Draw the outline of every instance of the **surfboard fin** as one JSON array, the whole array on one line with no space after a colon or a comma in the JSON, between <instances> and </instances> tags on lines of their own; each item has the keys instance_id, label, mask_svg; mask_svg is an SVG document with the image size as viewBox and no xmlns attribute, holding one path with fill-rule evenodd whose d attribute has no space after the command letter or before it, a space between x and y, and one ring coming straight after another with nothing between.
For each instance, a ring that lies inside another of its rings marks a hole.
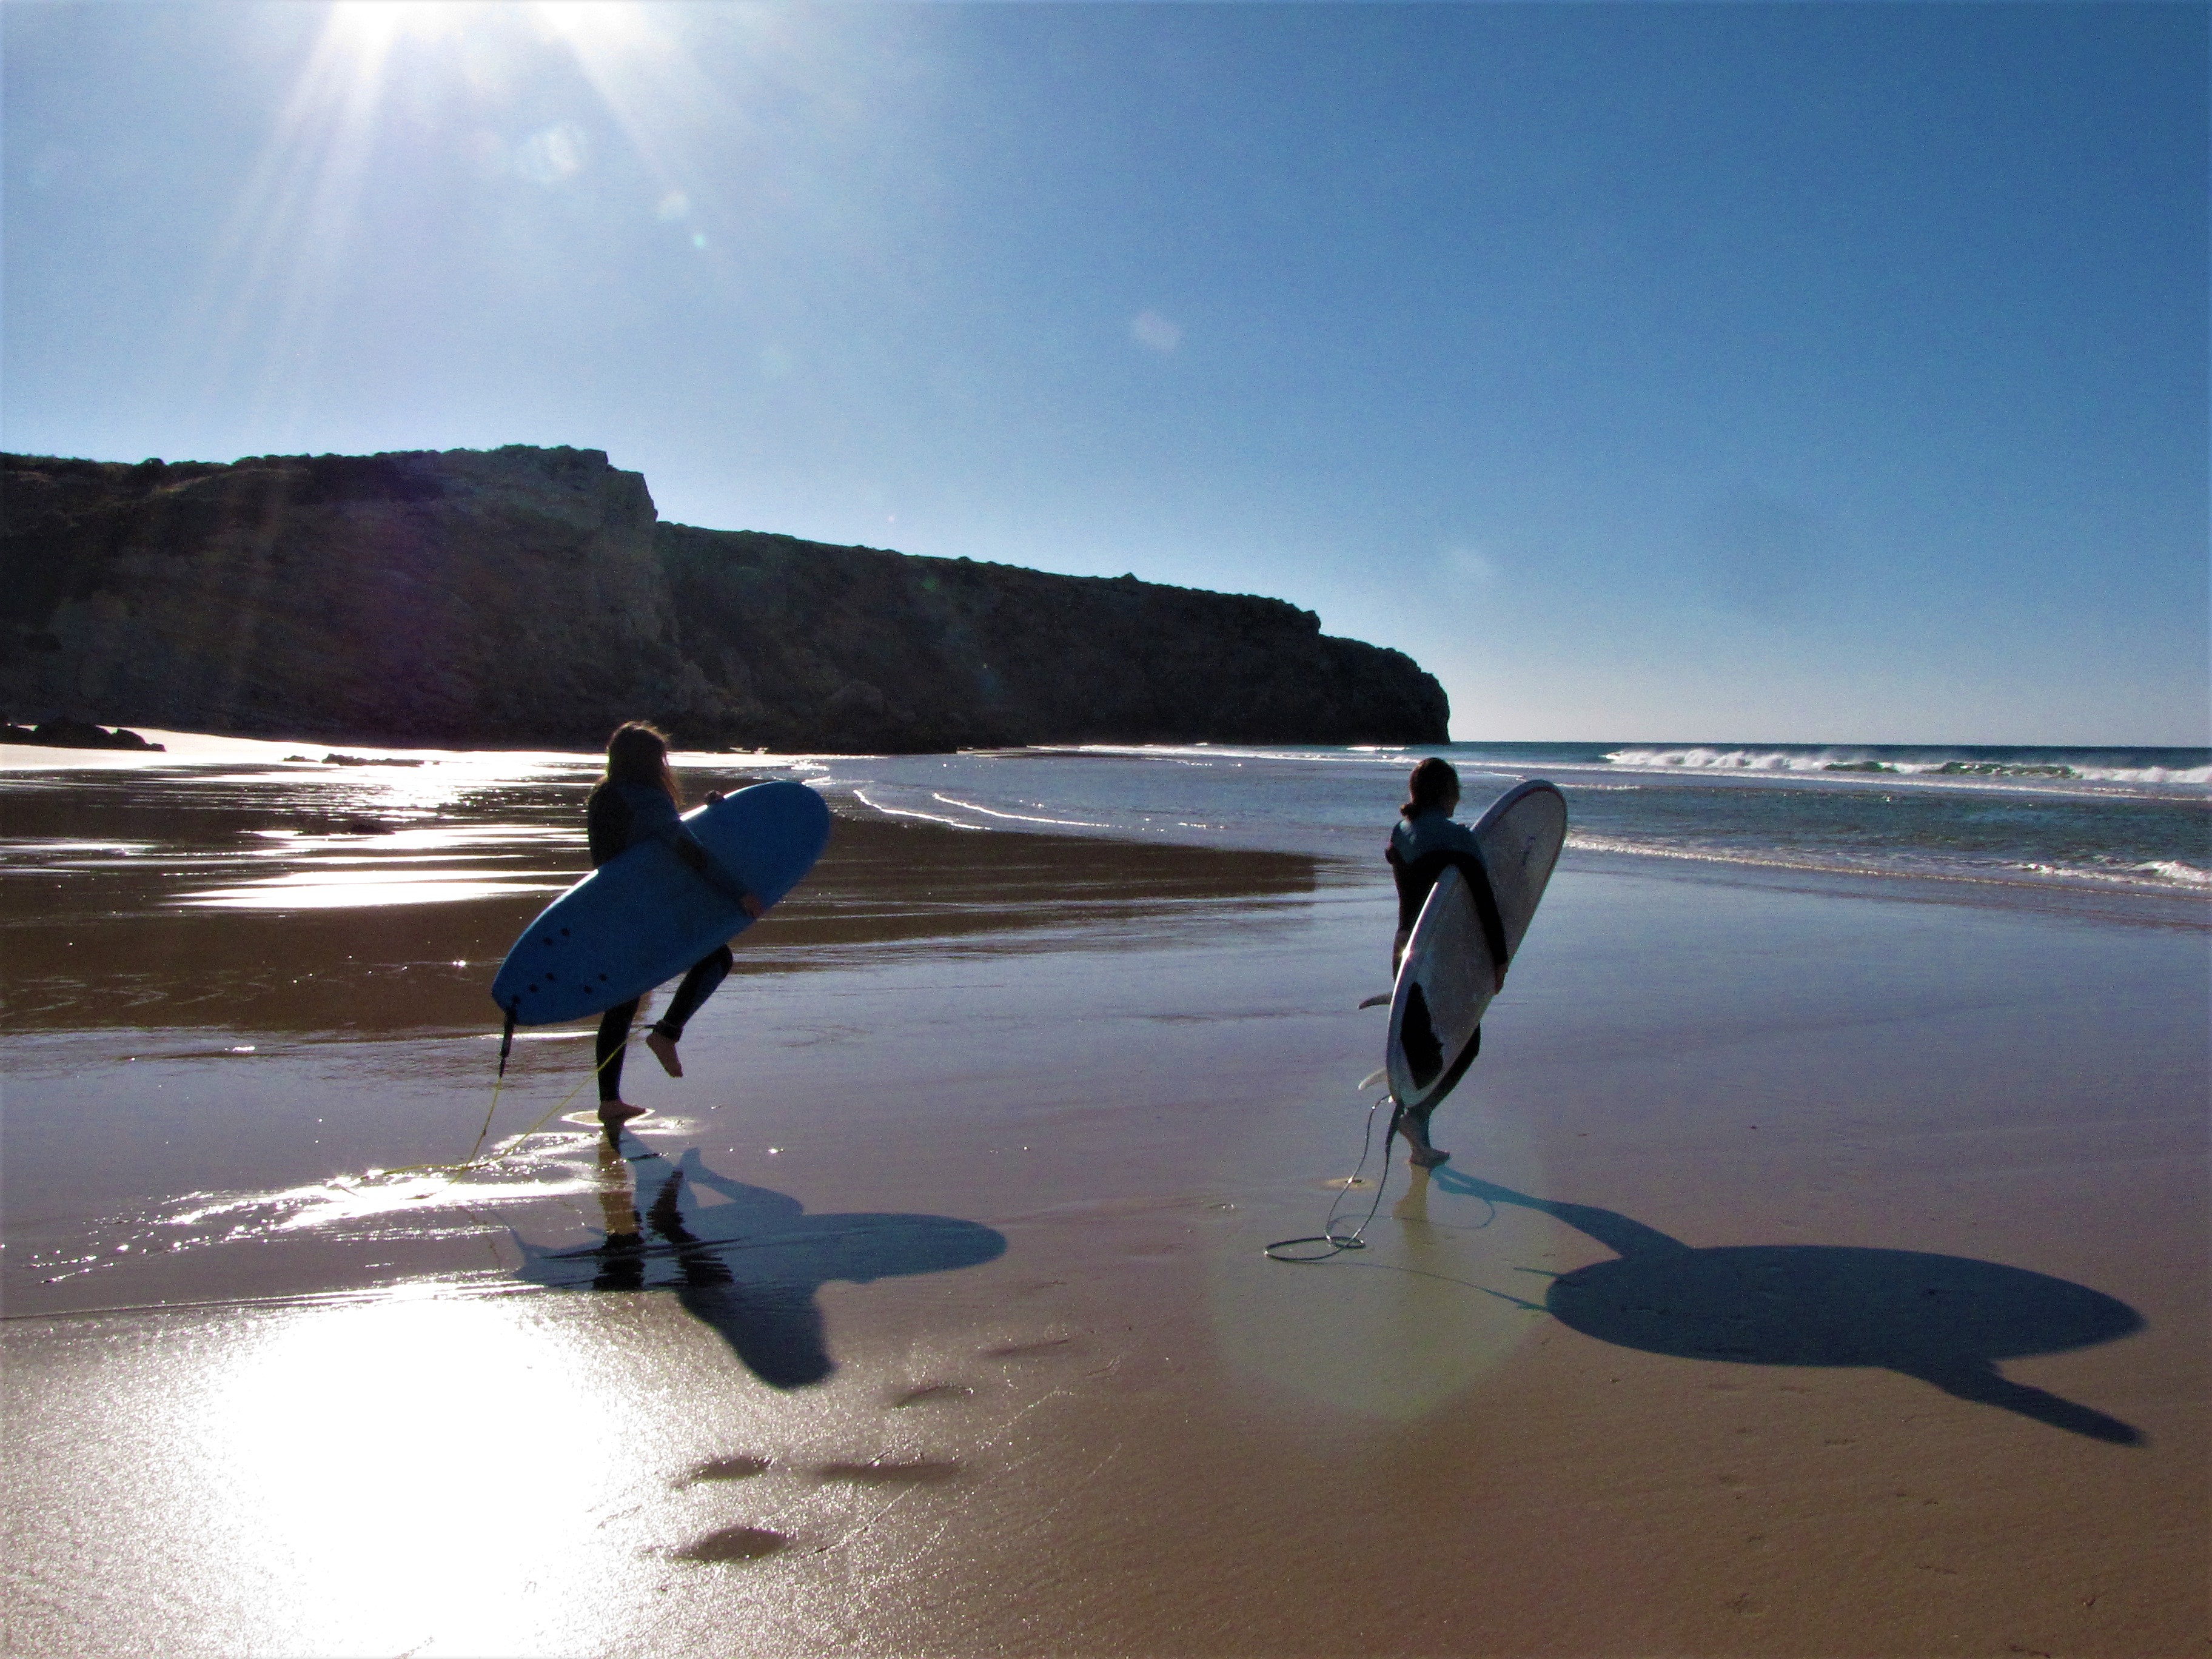
<instances>
[{"instance_id":1,"label":"surfboard fin","mask_svg":"<svg viewBox=\"0 0 2212 1659\"><path fill-rule=\"evenodd\" d=\"M516 1023L519 1000L511 1000L507 1006L498 1060L498 1076L503 1079L505 1067L510 1054Z\"/></svg>"},{"instance_id":2,"label":"surfboard fin","mask_svg":"<svg viewBox=\"0 0 2212 1659\"><path fill-rule=\"evenodd\" d=\"M1391 1002L1394 993L1386 991L1364 999L1357 1006L1361 1009L1386 1006Z\"/></svg>"},{"instance_id":3,"label":"surfboard fin","mask_svg":"<svg viewBox=\"0 0 2212 1659\"><path fill-rule=\"evenodd\" d=\"M1358 1087L1358 1091L1363 1092L1367 1089L1387 1079L1388 1067L1377 1069L1361 1080Z\"/></svg>"}]
</instances>

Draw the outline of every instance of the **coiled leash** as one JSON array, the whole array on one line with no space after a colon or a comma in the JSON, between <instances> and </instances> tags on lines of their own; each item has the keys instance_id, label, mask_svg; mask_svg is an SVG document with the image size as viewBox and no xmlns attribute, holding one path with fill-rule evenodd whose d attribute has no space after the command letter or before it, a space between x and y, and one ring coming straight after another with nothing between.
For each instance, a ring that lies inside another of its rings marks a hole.
<instances>
[{"instance_id":1,"label":"coiled leash","mask_svg":"<svg viewBox=\"0 0 2212 1659\"><path fill-rule=\"evenodd\" d=\"M1363 1235L1376 1216L1387 1188L1390 1141L1397 1131L1402 1111L1394 1096L1387 1093L1370 1105L1363 1128L1363 1146L1358 1163L1334 1200L1322 1233L1274 1241L1263 1247L1263 1254L1270 1260L1293 1265L1313 1265L1329 1261L1340 1253L1366 1249ZM1348 1233L1340 1233L1334 1229L1338 1213L1346 1194L1357 1188L1371 1152L1373 1116L1387 1104L1391 1109L1382 1147L1382 1164L1370 1210L1358 1225ZM1279 1254L1316 1246L1322 1247L1317 1253ZM1382 1076L1379 1073L1362 1083L1363 1091Z\"/></svg>"}]
</instances>

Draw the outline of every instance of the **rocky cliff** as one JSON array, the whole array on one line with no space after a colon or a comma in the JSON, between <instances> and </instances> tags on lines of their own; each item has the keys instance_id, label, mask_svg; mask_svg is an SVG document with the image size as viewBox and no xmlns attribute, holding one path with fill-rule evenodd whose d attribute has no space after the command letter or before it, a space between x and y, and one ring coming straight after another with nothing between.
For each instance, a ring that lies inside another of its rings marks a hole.
<instances>
[{"instance_id":1,"label":"rocky cliff","mask_svg":"<svg viewBox=\"0 0 2212 1659\"><path fill-rule=\"evenodd\" d=\"M642 477L611 468L601 452L517 447L493 451L246 459L232 465L0 459L0 717L91 719L187 729L429 744L597 744L620 719L655 718L687 745L883 750L1084 741L1428 742L1444 738L1449 706L1438 684L1403 654L1321 634L1315 617L1279 601L800 541L659 524Z\"/></svg>"}]
</instances>

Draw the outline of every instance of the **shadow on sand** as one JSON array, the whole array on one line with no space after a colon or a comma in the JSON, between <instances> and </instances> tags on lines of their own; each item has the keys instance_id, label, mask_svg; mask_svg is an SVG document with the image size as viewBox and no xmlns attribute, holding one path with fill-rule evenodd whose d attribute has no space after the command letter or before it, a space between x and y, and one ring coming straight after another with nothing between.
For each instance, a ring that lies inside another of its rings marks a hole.
<instances>
[{"instance_id":1,"label":"shadow on sand","mask_svg":"<svg viewBox=\"0 0 2212 1659\"><path fill-rule=\"evenodd\" d=\"M684 1309L719 1333L743 1363L763 1382L784 1390L820 1382L834 1371L814 1294L824 1284L953 1270L993 1261L1007 1248L1004 1235L978 1223L934 1215L889 1213L807 1214L796 1199L715 1175L704 1167L696 1148L687 1149L675 1164L627 1139L620 1148L602 1140L599 1158L605 1237L597 1246L547 1251L517 1239L525 1258L519 1277L550 1288L609 1291L672 1291ZM702 1203L700 1189L719 1195L720 1202Z\"/></svg>"},{"instance_id":2,"label":"shadow on sand","mask_svg":"<svg viewBox=\"0 0 2212 1659\"><path fill-rule=\"evenodd\" d=\"M2004 1265L1953 1256L1858 1247L1794 1245L1692 1248L1617 1212L1598 1207L1537 1199L1446 1168L1432 1173L1438 1189L1550 1214L1616 1252L1618 1257L1561 1275L1550 1286L1542 1308L1570 1328L1621 1346L1684 1358L1773 1365L1880 1366L1920 1379L1959 1398L1996 1407L2069 1431L2121 1445L2140 1443L2141 1431L2108 1415L2001 1376L1996 1361L2091 1346L2142 1329L2143 1318L2121 1300L2066 1280Z\"/></svg>"}]
</instances>

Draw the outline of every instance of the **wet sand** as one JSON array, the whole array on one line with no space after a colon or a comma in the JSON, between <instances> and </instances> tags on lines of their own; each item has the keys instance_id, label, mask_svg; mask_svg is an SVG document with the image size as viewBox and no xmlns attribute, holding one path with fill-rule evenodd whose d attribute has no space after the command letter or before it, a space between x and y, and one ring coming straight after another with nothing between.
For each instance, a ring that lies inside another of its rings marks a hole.
<instances>
[{"instance_id":1,"label":"wet sand","mask_svg":"<svg viewBox=\"0 0 2212 1659\"><path fill-rule=\"evenodd\" d=\"M2203 930L1571 866L1561 873L1487 1030L1484 1058L1435 1124L1452 1163L1415 1184L1397 1159L1366 1249L1314 1267L1267 1262L1261 1243L1317 1229L1360 1145L1359 1079L1378 1063L1390 896L1375 872L1310 860L842 822L812 893L770 918L686 1041L683 1082L637 1056L629 1093L653 1110L615 1152L562 1118L466 1179L368 1173L466 1153L490 1097L489 960L578 865L572 780L544 779L425 806L362 775L268 781L10 775L0 899L10 1039L4 1077L9 1650L25 1653L2069 1654L2197 1651L2207 1634L2207 979ZM509 889L410 905L291 909L175 900L386 869L411 833L430 880ZM493 1141L550 1110L584 1075L587 1038L521 1042Z\"/></svg>"}]
</instances>

